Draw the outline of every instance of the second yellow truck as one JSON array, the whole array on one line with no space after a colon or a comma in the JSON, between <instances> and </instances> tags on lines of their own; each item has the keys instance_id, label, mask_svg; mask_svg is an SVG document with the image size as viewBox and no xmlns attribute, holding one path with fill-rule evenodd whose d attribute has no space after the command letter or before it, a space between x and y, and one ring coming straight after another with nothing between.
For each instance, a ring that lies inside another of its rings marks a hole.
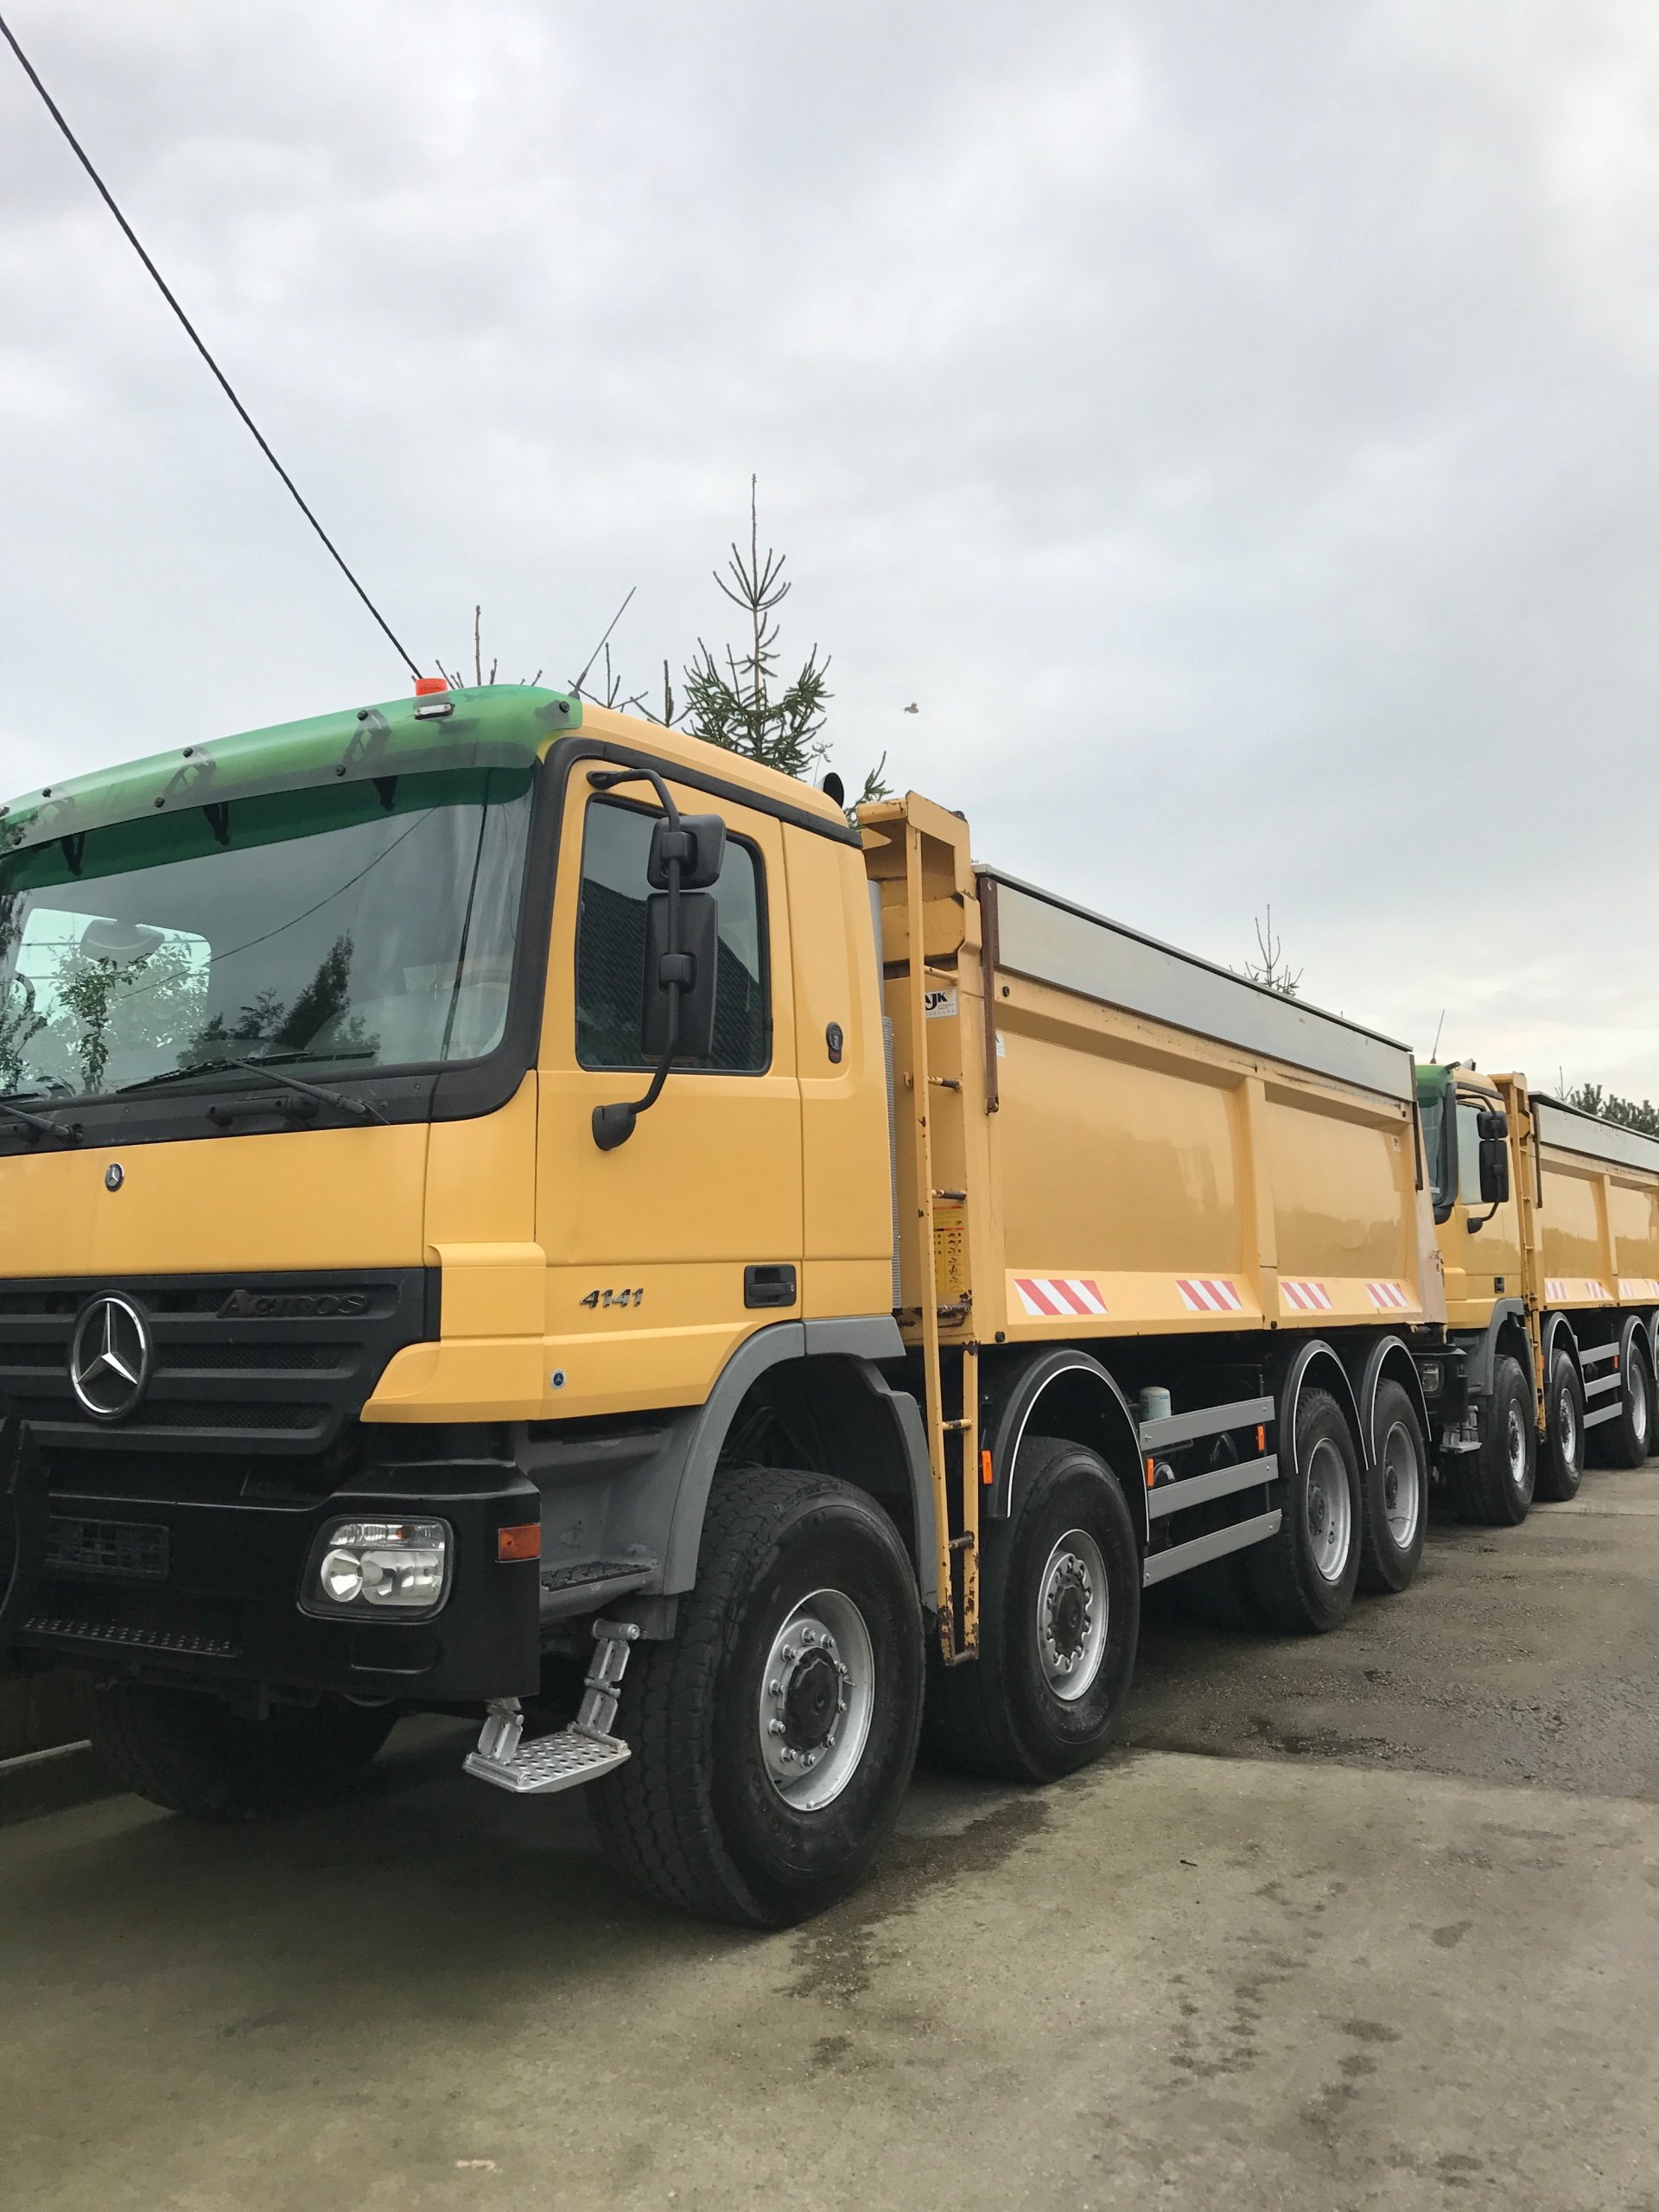
<instances>
[{"instance_id":1,"label":"second yellow truck","mask_svg":"<svg viewBox=\"0 0 1659 2212\"><path fill-rule=\"evenodd\" d=\"M1522 1520L1535 1492L1557 1502L1577 1495L1590 1437L1614 1465L1641 1465L1652 1442L1659 1303L1659 1142L1531 1092L1522 1076L1484 1076L1468 1065L1423 1066L1417 1083L1446 1290L1450 1384L1440 1442L1443 1470L1459 1508L1469 1518L1501 1523Z\"/></svg>"}]
</instances>

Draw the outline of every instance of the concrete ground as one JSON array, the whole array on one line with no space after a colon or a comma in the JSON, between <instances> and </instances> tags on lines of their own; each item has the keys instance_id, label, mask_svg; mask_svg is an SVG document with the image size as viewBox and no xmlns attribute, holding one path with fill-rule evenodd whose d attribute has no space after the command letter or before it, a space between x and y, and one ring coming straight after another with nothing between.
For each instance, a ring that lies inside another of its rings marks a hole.
<instances>
[{"instance_id":1,"label":"concrete ground","mask_svg":"<svg viewBox=\"0 0 1659 2212\"><path fill-rule=\"evenodd\" d=\"M635 1898L601 1861L580 1799L517 1802L461 1777L454 1730L409 1723L348 1808L271 1832L204 1832L122 1797L16 1820L0 1837L0 2202L20 2212L471 2208L1343 2208L1462 2205L1659 2212L1659 1470L1590 1476L1580 1501L1503 1533L1436 1524L1413 1592L1363 1605L1341 1636L1298 1643L1195 1629L1168 1611L1149 1623L1128 1750L1055 1790L1024 1794L918 1777L900 1839L861 1895L804 1931L763 1939L681 1923Z\"/></svg>"}]
</instances>

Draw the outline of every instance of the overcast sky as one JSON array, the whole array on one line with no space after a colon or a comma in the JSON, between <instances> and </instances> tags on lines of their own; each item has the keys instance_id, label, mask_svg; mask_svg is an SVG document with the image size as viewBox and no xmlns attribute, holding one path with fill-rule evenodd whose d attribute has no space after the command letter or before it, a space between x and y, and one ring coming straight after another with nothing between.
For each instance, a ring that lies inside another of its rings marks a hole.
<instances>
[{"instance_id":1,"label":"overcast sky","mask_svg":"<svg viewBox=\"0 0 1659 2212\"><path fill-rule=\"evenodd\" d=\"M885 749L893 778L968 812L979 855L1214 959L1242 962L1267 901L1306 994L1429 1052L1444 1008L1442 1051L1659 1097L1655 733L1659 708L1659 11L1649 0L709 0L695 9L599 0L0 0L8 18L253 412L420 662L469 657L474 602L504 676L573 674L632 584L619 657L636 681L728 630L709 569L745 518L749 472L795 582L784 645L833 655L835 755L851 781ZM216 734L403 693L407 677L247 440L10 59L0 52L0 779L10 788Z\"/></svg>"}]
</instances>

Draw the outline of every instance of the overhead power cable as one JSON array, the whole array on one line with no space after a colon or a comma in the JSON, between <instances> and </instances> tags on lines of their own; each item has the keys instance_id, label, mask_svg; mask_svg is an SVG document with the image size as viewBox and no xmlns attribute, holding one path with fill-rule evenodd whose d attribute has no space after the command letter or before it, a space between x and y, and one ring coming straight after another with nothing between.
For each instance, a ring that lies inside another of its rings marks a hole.
<instances>
[{"instance_id":1,"label":"overhead power cable","mask_svg":"<svg viewBox=\"0 0 1659 2212\"><path fill-rule=\"evenodd\" d=\"M422 671L366 592L270 447L126 218L6 22L0 16L0 31L63 136L128 240L237 413L348 582L410 671L418 679Z\"/></svg>"}]
</instances>

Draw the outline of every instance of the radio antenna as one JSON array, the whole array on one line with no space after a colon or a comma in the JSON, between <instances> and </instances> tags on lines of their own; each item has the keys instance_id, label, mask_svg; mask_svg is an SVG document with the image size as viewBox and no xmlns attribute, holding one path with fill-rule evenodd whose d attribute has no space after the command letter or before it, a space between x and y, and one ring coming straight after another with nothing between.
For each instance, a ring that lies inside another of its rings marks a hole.
<instances>
[{"instance_id":1,"label":"radio antenna","mask_svg":"<svg viewBox=\"0 0 1659 2212\"><path fill-rule=\"evenodd\" d=\"M573 695L580 695L582 683L616 627L637 589L635 586L631 588L582 669L582 672L571 686Z\"/></svg>"},{"instance_id":2,"label":"radio antenna","mask_svg":"<svg viewBox=\"0 0 1659 2212\"><path fill-rule=\"evenodd\" d=\"M237 413L350 585L410 671L418 679L422 672L346 563L266 440L124 213L4 19L0 16L0 32L68 144L122 231Z\"/></svg>"}]
</instances>

